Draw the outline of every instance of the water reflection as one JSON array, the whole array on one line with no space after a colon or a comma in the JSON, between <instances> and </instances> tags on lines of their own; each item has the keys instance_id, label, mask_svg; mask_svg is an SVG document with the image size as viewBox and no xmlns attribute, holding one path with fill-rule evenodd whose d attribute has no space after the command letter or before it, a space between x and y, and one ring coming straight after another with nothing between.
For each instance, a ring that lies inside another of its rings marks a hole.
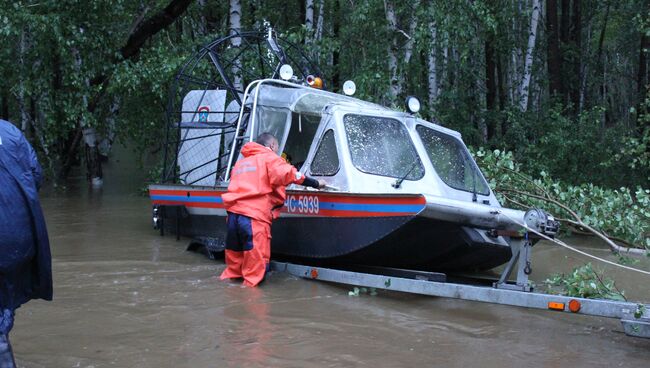
<instances>
[{"instance_id":1,"label":"water reflection","mask_svg":"<svg viewBox=\"0 0 650 368\"><path fill-rule=\"evenodd\" d=\"M241 362L242 365L263 367L274 353L270 348L269 344L273 336L274 327L269 320L269 306L264 299L264 291L261 287L253 289L242 287L237 283L237 287L229 287L225 289L225 295L232 303L223 309L223 317L238 322L225 333L221 347L224 351L225 360L235 362Z\"/></svg>"}]
</instances>

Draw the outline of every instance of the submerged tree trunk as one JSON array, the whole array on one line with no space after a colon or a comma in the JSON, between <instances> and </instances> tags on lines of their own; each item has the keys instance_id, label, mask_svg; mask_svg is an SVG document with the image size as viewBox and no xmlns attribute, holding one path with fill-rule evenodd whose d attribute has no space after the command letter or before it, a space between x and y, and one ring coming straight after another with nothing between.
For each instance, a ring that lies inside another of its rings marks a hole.
<instances>
[{"instance_id":1,"label":"submerged tree trunk","mask_svg":"<svg viewBox=\"0 0 650 368\"><path fill-rule=\"evenodd\" d=\"M521 111L525 112L527 110L529 94L530 83L532 71L533 58L537 32L537 27L539 19L540 9L540 0L533 0L533 7L531 16L530 29L525 57L523 77L520 84L518 91L520 98L519 106Z\"/></svg>"},{"instance_id":2,"label":"submerged tree trunk","mask_svg":"<svg viewBox=\"0 0 650 368\"><path fill-rule=\"evenodd\" d=\"M86 175L87 179L95 187L101 187L103 179L102 168L97 145L98 141L96 129L88 124L84 116L84 112L88 110L89 99L88 94L82 92L81 99L82 106L84 110L78 120L80 128L82 129L84 142L84 146L86 169ZM78 75L84 75L82 70L83 60L78 49L73 48L72 51L75 61L75 70ZM86 91L90 91L90 82L87 77L82 80ZM80 27L79 32L83 33L84 29Z\"/></svg>"},{"instance_id":3,"label":"submerged tree trunk","mask_svg":"<svg viewBox=\"0 0 650 368\"><path fill-rule=\"evenodd\" d=\"M107 122L106 135L101 137L98 146L98 151L101 159L104 161L106 160L112 148L113 143L115 138L117 127L117 123L116 119L120 109L120 99L116 96L111 104L107 118Z\"/></svg>"}]
</instances>

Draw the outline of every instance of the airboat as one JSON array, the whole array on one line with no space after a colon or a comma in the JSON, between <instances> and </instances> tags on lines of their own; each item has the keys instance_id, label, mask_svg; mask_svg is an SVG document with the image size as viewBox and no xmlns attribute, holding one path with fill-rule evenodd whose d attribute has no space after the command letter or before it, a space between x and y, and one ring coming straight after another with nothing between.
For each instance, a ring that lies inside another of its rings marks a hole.
<instances>
[{"instance_id":1,"label":"airboat","mask_svg":"<svg viewBox=\"0 0 650 368\"><path fill-rule=\"evenodd\" d=\"M462 140L460 133L417 117L419 102L415 97L408 100L408 111L399 111L353 97L355 87L352 81L344 83L342 94L330 92L320 71L298 46L268 31L235 33L204 46L180 69L170 92L167 119L164 164L160 182L148 187L153 209L154 228L193 238L193 243L203 245L212 254L223 250L226 231L226 214L221 197L227 190L231 168L239 157L241 147L265 131L279 137L281 154L303 173L329 183L323 191L294 185L288 187L282 214L272 225L272 258L310 263L353 265L442 272L484 270L517 260L522 226L531 226L550 235L557 231L557 222L542 210L521 211L502 207Z\"/></svg>"}]
</instances>

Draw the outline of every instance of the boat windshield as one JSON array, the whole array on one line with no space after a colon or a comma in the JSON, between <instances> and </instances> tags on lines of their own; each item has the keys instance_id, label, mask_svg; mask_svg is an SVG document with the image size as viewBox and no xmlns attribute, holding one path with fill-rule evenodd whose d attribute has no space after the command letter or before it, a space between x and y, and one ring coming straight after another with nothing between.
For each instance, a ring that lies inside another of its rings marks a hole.
<instances>
[{"instance_id":1,"label":"boat windshield","mask_svg":"<svg viewBox=\"0 0 650 368\"><path fill-rule=\"evenodd\" d=\"M397 178L404 178L408 180L420 180L424 175L424 168L410 138L405 126L399 120L388 118L350 114L346 114L343 119L349 145L352 161L355 167L361 171L366 173Z\"/></svg>"},{"instance_id":2,"label":"boat windshield","mask_svg":"<svg viewBox=\"0 0 650 368\"><path fill-rule=\"evenodd\" d=\"M435 130L419 124L416 129L425 147L430 160L437 173L446 184L455 189L471 192L475 192L484 195L489 195L489 188L467 150L459 140L447 134Z\"/></svg>"}]
</instances>

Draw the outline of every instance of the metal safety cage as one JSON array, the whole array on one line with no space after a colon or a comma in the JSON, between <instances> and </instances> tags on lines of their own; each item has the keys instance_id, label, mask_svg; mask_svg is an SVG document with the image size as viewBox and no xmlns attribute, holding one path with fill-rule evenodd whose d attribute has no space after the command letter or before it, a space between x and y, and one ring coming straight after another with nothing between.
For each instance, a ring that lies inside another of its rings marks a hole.
<instances>
[{"instance_id":1,"label":"metal safety cage","mask_svg":"<svg viewBox=\"0 0 650 368\"><path fill-rule=\"evenodd\" d=\"M269 29L265 31L235 32L228 36L217 39L199 49L179 70L170 88L166 116L166 135L161 183L214 186L224 178L234 139L236 151L243 145L249 113L242 99L246 86L255 80L279 77L280 67L284 64L291 64L296 72L296 79L305 81L308 75L321 75L320 71L299 46L277 36L273 30ZM237 130L240 111L243 107L242 122Z\"/></svg>"}]
</instances>

